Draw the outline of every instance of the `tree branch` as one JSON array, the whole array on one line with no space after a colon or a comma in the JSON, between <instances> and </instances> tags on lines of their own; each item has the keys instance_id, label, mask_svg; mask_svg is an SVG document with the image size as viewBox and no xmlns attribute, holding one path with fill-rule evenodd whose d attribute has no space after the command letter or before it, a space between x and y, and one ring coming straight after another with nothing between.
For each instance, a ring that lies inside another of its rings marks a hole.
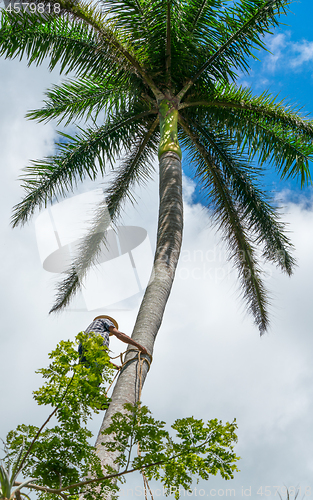
<instances>
[{"instance_id":1,"label":"tree branch","mask_svg":"<svg viewBox=\"0 0 313 500\"><path fill-rule=\"evenodd\" d=\"M66 395L75 375L75 373L74 373L68 385L67 386L65 391L59 403L40 428L33 439L25 455L22 460L17 472L20 472L34 444L38 438L43 429L53 416L59 408Z\"/></svg>"},{"instance_id":2,"label":"tree branch","mask_svg":"<svg viewBox=\"0 0 313 500\"><path fill-rule=\"evenodd\" d=\"M28 483L27 486L29 488L49 493L57 494L63 496L62 493L69 490L90 484L100 482L118 477L137 471L166 463L177 458L185 453L185 450L165 460L161 460L150 464L142 465L139 467L124 471L97 478L91 479L77 483L61 488L57 489L36 485L32 483ZM209 442L211 436L209 435L202 443L187 451L192 452L205 445ZM19 482L15 482L13 486L19 486L23 483Z\"/></svg>"}]
</instances>

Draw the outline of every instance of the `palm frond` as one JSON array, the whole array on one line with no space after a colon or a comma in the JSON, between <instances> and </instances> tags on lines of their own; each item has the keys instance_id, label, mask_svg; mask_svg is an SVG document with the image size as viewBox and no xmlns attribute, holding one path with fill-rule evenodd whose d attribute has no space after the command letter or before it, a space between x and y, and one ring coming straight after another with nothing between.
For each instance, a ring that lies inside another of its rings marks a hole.
<instances>
[{"instance_id":1,"label":"palm frond","mask_svg":"<svg viewBox=\"0 0 313 500\"><path fill-rule=\"evenodd\" d=\"M219 37L216 33L214 40L210 32L208 48L206 45L205 40L203 40L203 52L207 51L210 55L197 71L186 85L182 88L177 97L181 100L186 93L195 82L208 70L211 79L226 81L234 78L235 74L234 70L246 71L249 67L247 59L250 57L256 58L252 50L258 48L266 49L263 38L265 34L270 33L271 28L275 27L279 24L277 18L282 14L286 14L286 7L290 4L292 0L242 0L235 3L227 9L222 9L218 21L214 21L218 24Z\"/></svg>"},{"instance_id":2,"label":"palm frond","mask_svg":"<svg viewBox=\"0 0 313 500\"><path fill-rule=\"evenodd\" d=\"M63 16L45 14L44 18L39 12L33 14L27 11L18 13L2 11L2 18L0 28L0 53L10 58L26 55L30 64L35 61L39 65L46 56L50 59L49 66L50 71L60 62L62 71L76 71L77 75L84 76L91 74L104 75L108 70L112 73L124 70L138 74L158 98L162 95L150 77L140 65L135 55L129 52L117 35L111 20L105 21L101 12L89 2L69 2L60 0Z\"/></svg>"},{"instance_id":3,"label":"palm frond","mask_svg":"<svg viewBox=\"0 0 313 500\"><path fill-rule=\"evenodd\" d=\"M224 30L223 21L221 15L226 5L224 0L188 0L181 6L173 20L173 37L175 41L173 49L173 64L176 70L180 67L185 78L188 77L192 78L198 70L206 61L209 54L214 53L219 45L223 43L223 34Z\"/></svg>"},{"instance_id":4,"label":"palm frond","mask_svg":"<svg viewBox=\"0 0 313 500\"><path fill-rule=\"evenodd\" d=\"M171 4L170 0L167 0L166 3L166 46L165 61L165 65L166 77L169 83L171 80Z\"/></svg>"},{"instance_id":5,"label":"palm frond","mask_svg":"<svg viewBox=\"0 0 313 500\"><path fill-rule=\"evenodd\" d=\"M182 117L180 117L180 123L185 133L182 135L181 140L188 152L189 158L198 165L196 172L203 182L210 201L209 207L219 228L223 232L225 240L227 241L230 252L230 256L238 270L239 276L243 290L243 294L248 304L248 309L252 314L261 334L266 331L268 324L268 314L266 308L268 302L267 293L261 279L261 271L258 266L254 247L250 240L246 229L244 225L243 218L239 208L233 198L230 186L218 165L214 161L196 134L188 125Z\"/></svg>"},{"instance_id":6,"label":"palm frond","mask_svg":"<svg viewBox=\"0 0 313 500\"><path fill-rule=\"evenodd\" d=\"M300 113L302 108L284 100L277 101L278 97L267 91L258 96L253 95L251 88L231 84L218 83L212 88L204 93L198 92L198 100L189 99L180 105L180 109L191 107L201 107L208 108L209 112L215 118L225 120L225 124L231 127L237 126L239 119L246 120L250 118L266 120L268 124L278 125L279 124L289 128L298 134L302 133L307 140L313 139L313 120L308 119ZM213 111L218 110L216 114ZM200 98L203 94L203 99Z\"/></svg>"},{"instance_id":7,"label":"palm frond","mask_svg":"<svg viewBox=\"0 0 313 500\"><path fill-rule=\"evenodd\" d=\"M251 163L246 158L246 162L243 153L239 154L233 146L226 133L218 133L191 121L189 122L200 136L202 141L212 158L214 158L215 164L219 164L223 170L226 179L230 184L232 191L237 203L240 207L241 214L246 226L249 231L256 234L256 245L264 245L263 257L266 259L275 263L285 272L291 276L295 262L290 252L294 247L283 231L284 225L279 219L277 211L271 206L264 193L257 185L257 176L260 172L259 169L253 169Z\"/></svg>"},{"instance_id":8,"label":"palm frond","mask_svg":"<svg viewBox=\"0 0 313 500\"><path fill-rule=\"evenodd\" d=\"M160 98L163 95L153 81L151 77L140 63L140 51L130 44L130 39L129 34L125 35L121 29L116 30L116 19L112 19L112 12L109 11L109 20L106 24L102 21L105 16L105 9L100 10L91 2L62 1L66 11L75 19L77 18L86 22L98 32L101 42L115 52L117 59L123 59L131 69L131 71L135 72L142 77L143 81L150 87L156 98Z\"/></svg>"},{"instance_id":9,"label":"palm frond","mask_svg":"<svg viewBox=\"0 0 313 500\"><path fill-rule=\"evenodd\" d=\"M86 122L91 116L96 119L101 111L113 113L117 113L120 108L126 109L126 101L135 101L140 95L141 85L131 85L126 75L120 72L116 75L111 75L104 79L92 78L92 77L66 81L61 85L54 85L51 90L46 92L47 99L43 108L31 111L26 114L28 118L36 120L40 122L47 121L58 117L58 124L65 119L65 127L75 119L80 120L85 118Z\"/></svg>"},{"instance_id":10,"label":"palm frond","mask_svg":"<svg viewBox=\"0 0 313 500\"><path fill-rule=\"evenodd\" d=\"M301 136L294 135L280 125L272 126L261 120L250 120L248 126L248 133L243 140L242 146L251 150L250 158L257 157L261 165L268 161L278 171L282 179L296 178L300 177L301 187L310 182L311 178L309 163L313 160L313 149L312 142L305 142ZM250 134L251 129L255 131L255 135L253 138Z\"/></svg>"},{"instance_id":11,"label":"palm frond","mask_svg":"<svg viewBox=\"0 0 313 500\"><path fill-rule=\"evenodd\" d=\"M100 2L103 13L109 15L117 30L129 41L136 52L136 55L139 61L144 62L146 59L145 54L150 41L151 31L150 27L151 13L156 2L146 2L138 0L116 0L102 1ZM146 43L142 43L144 39Z\"/></svg>"},{"instance_id":12,"label":"palm frond","mask_svg":"<svg viewBox=\"0 0 313 500\"><path fill-rule=\"evenodd\" d=\"M270 109L267 116L265 107L258 112L253 109L236 109L236 104L233 109L231 105L223 107L216 106L208 107L199 104L197 110L184 116L193 116L204 126L213 127L221 132L226 133L242 154L248 152L250 160L255 158L261 166L267 163L275 168L280 174L281 178L300 178L301 185L311 182L309 163L313 160L313 147L312 143L313 133L312 121L304 119L293 111L280 109L275 111ZM298 120L299 129L295 128Z\"/></svg>"},{"instance_id":13,"label":"palm frond","mask_svg":"<svg viewBox=\"0 0 313 500\"><path fill-rule=\"evenodd\" d=\"M123 204L127 198L133 202L135 201L131 191L135 184L144 184L149 178L153 169L152 156L157 152L158 142L158 134L155 135L155 130L160 119L156 118L153 123L139 134L136 139L135 144L129 155L125 158L117 172L117 174L105 193L105 199L98 207L92 226L87 235L79 246L76 257L71 266L65 273L65 277L58 286L56 301L50 312L58 311L64 308L81 287L84 278L87 272L96 261L101 251L102 245L106 243L107 228L111 223L115 224L120 214Z\"/></svg>"},{"instance_id":14,"label":"palm frond","mask_svg":"<svg viewBox=\"0 0 313 500\"><path fill-rule=\"evenodd\" d=\"M172 0L168 2L161 0L150 2L139 0L112 0L103 2L104 8L104 12L109 13L118 30L129 40L129 44L134 50L139 61L154 81L158 80L158 89L164 89L168 87L170 78L168 72L164 71L166 67L166 61L170 61L168 55L176 42L175 36L175 18L174 11L180 3L176 0ZM161 92L158 99L162 99Z\"/></svg>"},{"instance_id":15,"label":"palm frond","mask_svg":"<svg viewBox=\"0 0 313 500\"><path fill-rule=\"evenodd\" d=\"M46 57L49 61L49 69L53 70L59 62L61 71L66 73L74 71L83 77L91 73L101 75L107 71L114 72L121 69L115 54L111 54L110 48L99 44L98 36L91 27L80 21L70 21L65 18L47 15L44 20L40 14L26 12L15 14L2 10L0 30L0 54L12 59L18 57L22 59L25 55L29 65L33 63L41 64Z\"/></svg>"},{"instance_id":16,"label":"palm frond","mask_svg":"<svg viewBox=\"0 0 313 500\"><path fill-rule=\"evenodd\" d=\"M206 27L210 26L212 18L215 17L218 10L221 11L224 2L221 0L188 0L185 10L185 16L184 23L189 33L195 34L201 37Z\"/></svg>"},{"instance_id":17,"label":"palm frond","mask_svg":"<svg viewBox=\"0 0 313 500\"><path fill-rule=\"evenodd\" d=\"M167 27L167 31L162 31L157 25L155 29L158 34L162 44L158 49L159 54L157 59L155 54L149 51L149 63L152 71L158 71L165 75L163 82L164 86L180 89L185 85L186 81L191 78L207 58L210 45L212 52L221 40L220 33L223 26L219 19L222 2L218 0L207 0L201 7L200 2L187 1L189 2L182 2L175 0L171 0L166 11L166 3L164 2L165 17L163 13L162 27ZM168 72L164 71L164 66L166 69L166 53L169 53L169 47L171 55L171 86L169 83ZM199 15L200 28L194 29L194 24L195 18ZM202 49L206 43L206 49ZM164 55L164 47L166 48Z\"/></svg>"},{"instance_id":18,"label":"palm frond","mask_svg":"<svg viewBox=\"0 0 313 500\"><path fill-rule=\"evenodd\" d=\"M59 154L48 157L44 160L34 162L31 166L24 168L25 174L22 180L26 195L22 201L14 207L12 219L13 227L27 222L37 208L44 206L55 197L63 196L69 191L73 190L79 181L87 177L94 180L98 173L104 174L106 161L112 165L119 152L124 148L127 152L131 147L131 139L135 136L136 130L140 130L142 120L155 112L146 110L137 114L132 110L127 113L121 113L109 119L105 125L96 129L90 128L75 137L59 132L68 142L58 143Z\"/></svg>"}]
</instances>

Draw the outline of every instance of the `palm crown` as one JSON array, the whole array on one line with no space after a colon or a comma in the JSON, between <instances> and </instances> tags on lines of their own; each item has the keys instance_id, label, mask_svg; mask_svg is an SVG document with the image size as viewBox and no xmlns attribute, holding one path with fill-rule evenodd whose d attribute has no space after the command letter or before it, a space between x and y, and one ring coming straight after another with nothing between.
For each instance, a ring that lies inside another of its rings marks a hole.
<instances>
[{"instance_id":1,"label":"palm crown","mask_svg":"<svg viewBox=\"0 0 313 500\"><path fill-rule=\"evenodd\" d=\"M256 49L264 48L264 35L278 24L278 17L286 11L289 0L241 0L229 3L222 0L101 0L97 5L69 0L60 0L61 13L3 12L0 33L0 52L7 57L26 56L29 62L40 64L46 56L51 70L59 63L62 72L74 72L76 77L48 90L44 108L28 113L28 117L41 121L56 119L68 124L76 120L93 118L93 125L80 129L74 137L62 133L56 154L28 166L22 179L26 191L24 199L14 208L13 225L23 224L32 216L36 208L44 206L55 197L63 196L85 178L95 179L99 173L104 175L122 153L122 159L106 192L106 200L99 208L92 228L80 248L79 254L59 287L55 310L65 306L79 287L80 280L98 255L105 232L107 206L112 221L116 220L126 199L131 198L133 185L146 181L153 169L153 159L169 151L181 158L181 147L194 168L194 175L206 195L208 208L228 243L231 255L238 269L245 297L262 334L268 323L266 308L267 300L255 251L256 246L262 246L264 258L273 262L290 276L294 263L290 251L292 246L285 234L276 210L259 185L264 164L271 163L284 178L299 177L302 185L310 180L308 163L312 157L313 123L300 115L298 110L266 93L255 97L249 89L237 86L234 82L239 73L248 70L248 60ZM104 121L100 123L99 112L104 112Z\"/></svg>"}]
</instances>

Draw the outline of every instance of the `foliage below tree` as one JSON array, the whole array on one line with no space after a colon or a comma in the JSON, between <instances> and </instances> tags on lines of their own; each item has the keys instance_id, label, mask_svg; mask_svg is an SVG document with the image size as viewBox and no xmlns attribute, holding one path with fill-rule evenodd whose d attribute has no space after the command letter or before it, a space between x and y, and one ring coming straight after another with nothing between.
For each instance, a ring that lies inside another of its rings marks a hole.
<instances>
[{"instance_id":1,"label":"foliage below tree","mask_svg":"<svg viewBox=\"0 0 313 500\"><path fill-rule=\"evenodd\" d=\"M41 499L50 499L58 496L76 498L83 492L86 499L101 499L109 491L116 494L119 488L116 480L123 481L125 474L144 470L147 478L161 480L168 495L176 486L178 499L180 489L189 489L194 479L208 479L210 475L220 474L225 479L232 479L238 458L232 449L236 440L236 422L223 424L215 418L207 423L192 417L177 419L171 427L176 433L175 440L165 428L165 422L154 419L146 406L125 404L125 413L116 413L105 433L112 436L112 440L103 444L109 452L119 451L115 462L121 469L120 473L108 466L103 471L99 458L90 442L92 434L88 427L89 419L110 401L106 394L106 386L111 382L113 369L107 351L102 345L102 337L80 333L76 339L82 342L86 361L81 364L75 344L70 341L61 341L50 355L51 362L48 368L38 370L46 381L40 389L34 392L34 397L39 405L50 405L55 408L41 428L31 425L22 424L8 434L5 445L6 453L5 464L14 463L15 478L20 471L25 478L32 476L31 482L21 487L35 489ZM50 428L45 427L52 415L56 417L56 425ZM139 443L140 453L134 453Z\"/></svg>"}]
</instances>

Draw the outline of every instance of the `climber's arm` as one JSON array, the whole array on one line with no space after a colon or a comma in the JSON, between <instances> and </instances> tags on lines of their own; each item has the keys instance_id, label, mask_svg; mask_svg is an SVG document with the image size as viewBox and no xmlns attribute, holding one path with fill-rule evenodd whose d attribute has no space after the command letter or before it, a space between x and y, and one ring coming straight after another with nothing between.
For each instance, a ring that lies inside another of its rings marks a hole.
<instances>
[{"instance_id":1,"label":"climber's arm","mask_svg":"<svg viewBox=\"0 0 313 500\"><path fill-rule=\"evenodd\" d=\"M140 350L142 353L147 354L148 354L148 351L143 346L132 339L127 335L121 332L114 327L112 326L109 327L110 332L114 335L120 340L125 343L128 344L132 345Z\"/></svg>"}]
</instances>

